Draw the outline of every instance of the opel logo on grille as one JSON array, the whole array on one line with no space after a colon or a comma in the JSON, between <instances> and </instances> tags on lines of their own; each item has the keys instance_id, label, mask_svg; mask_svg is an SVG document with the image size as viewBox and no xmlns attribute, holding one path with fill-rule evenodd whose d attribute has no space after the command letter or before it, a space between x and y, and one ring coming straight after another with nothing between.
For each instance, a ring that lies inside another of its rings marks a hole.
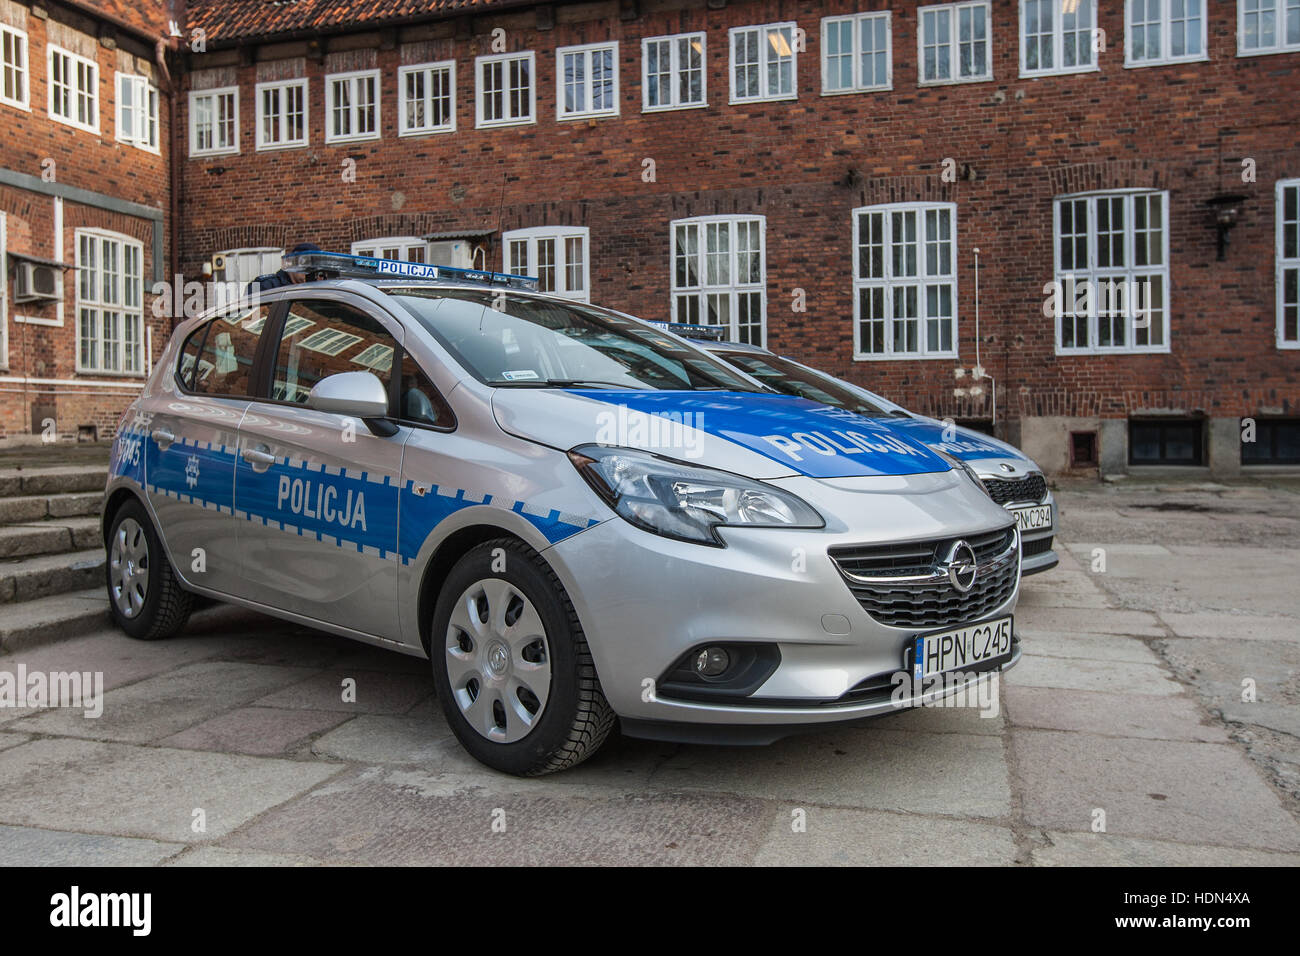
<instances>
[{"instance_id":1,"label":"opel logo on grille","mask_svg":"<svg viewBox=\"0 0 1300 956\"><path fill-rule=\"evenodd\" d=\"M977 563L975 554L971 546L964 540L958 540L949 547L940 570L946 570L949 581L957 591L964 594L973 587L977 573Z\"/></svg>"}]
</instances>

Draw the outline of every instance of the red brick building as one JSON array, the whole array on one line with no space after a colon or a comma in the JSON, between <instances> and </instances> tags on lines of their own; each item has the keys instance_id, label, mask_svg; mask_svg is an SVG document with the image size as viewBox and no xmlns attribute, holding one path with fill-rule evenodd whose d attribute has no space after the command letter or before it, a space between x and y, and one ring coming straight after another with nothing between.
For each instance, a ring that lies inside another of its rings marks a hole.
<instances>
[{"instance_id":1,"label":"red brick building","mask_svg":"<svg viewBox=\"0 0 1300 956\"><path fill-rule=\"evenodd\" d=\"M1099 466L1107 474L1158 463L1208 467L1218 475L1300 459L1297 288L1300 271L1300 7L1295 0L1152 0L1138 6L1089 0L989 0L970 2L620 0L592 3L477 2L192 0L181 17L189 50L179 71L174 233L182 272L241 281L274 266L284 245L306 239L334 248L530 272L555 291L651 317L725 324L733 337L766 345L874 389L921 412L984 424L1017 442L1051 471ZM1243 443L1241 418L1252 419L1254 441Z\"/></svg>"},{"instance_id":2,"label":"red brick building","mask_svg":"<svg viewBox=\"0 0 1300 956\"><path fill-rule=\"evenodd\" d=\"M168 29L162 0L63 0L34 3L0 0L0 254L4 258L6 282L0 305L0 436L111 437L121 412L166 342L170 322L153 318L150 289L167 274L171 245L169 210L172 161L169 69L159 42Z\"/></svg>"}]
</instances>

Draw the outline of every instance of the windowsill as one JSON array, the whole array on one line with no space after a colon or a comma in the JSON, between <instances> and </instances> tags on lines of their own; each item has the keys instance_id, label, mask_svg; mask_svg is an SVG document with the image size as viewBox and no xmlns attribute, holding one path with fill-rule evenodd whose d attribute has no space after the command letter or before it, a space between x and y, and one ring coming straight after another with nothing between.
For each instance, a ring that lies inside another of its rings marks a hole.
<instances>
[{"instance_id":1,"label":"windowsill","mask_svg":"<svg viewBox=\"0 0 1300 956\"><path fill-rule=\"evenodd\" d=\"M11 108L30 113L31 109L30 104L0 97L0 104Z\"/></svg>"},{"instance_id":2,"label":"windowsill","mask_svg":"<svg viewBox=\"0 0 1300 956\"><path fill-rule=\"evenodd\" d=\"M1289 351L1300 350L1300 341L1292 342L1285 342L1279 341L1277 344L1277 349L1283 351Z\"/></svg>"},{"instance_id":3,"label":"windowsill","mask_svg":"<svg viewBox=\"0 0 1300 956\"><path fill-rule=\"evenodd\" d=\"M96 377L105 377L127 381L133 380L143 382L147 377L146 372L127 372L97 369L88 369L78 366L75 370L75 374L79 376Z\"/></svg>"},{"instance_id":4,"label":"windowsill","mask_svg":"<svg viewBox=\"0 0 1300 956\"><path fill-rule=\"evenodd\" d=\"M942 360L951 361L959 357L956 351L938 353L901 353L887 354L865 353L854 353L853 361L878 362L903 361L921 361Z\"/></svg>"},{"instance_id":5,"label":"windowsill","mask_svg":"<svg viewBox=\"0 0 1300 956\"><path fill-rule=\"evenodd\" d=\"M63 320L56 318L48 318L15 314L12 321L16 324L24 324L51 327L62 327L64 324ZM62 302L62 297L57 301Z\"/></svg>"},{"instance_id":6,"label":"windowsill","mask_svg":"<svg viewBox=\"0 0 1300 956\"><path fill-rule=\"evenodd\" d=\"M1300 46L1292 46L1263 50L1243 50L1239 47L1237 57L1242 58L1249 57L1264 56L1300 52Z\"/></svg>"},{"instance_id":7,"label":"windowsill","mask_svg":"<svg viewBox=\"0 0 1300 956\"><path fill-rule=\"evenodd\" d=\"M845 89L828 90L823 87L820 95L824 97L840 96L871 93L886 92L892 92L893 88L892 83L886 85Z\"/></svg>"},{"instance_id":8,"label":"windowsill","mask_svg":"<svg viewBox=\"0 0 1300 956\"><path fill-rule=\"evenodd\" d=\"M413 138L425 136L441 135L456 132L454 124L448 126L423 129L418 129L399 131L398 138Z\"/></svg>"},{"instance_id":9,"label":"windowsill","mask_svg":"<svg viewBox=\"0 0 1300 956\"><path fill-rule=\"evenodd\" d=\"M707 102L678 105L643 106L641 111L643 114L650 113L662 113L707 108L708 104Z\"/></svg>"},{"instance_id":10,"label":"windowsill","mask_svg":"<svg viewBox=\"0 0 1300 956\"><path fill-rule=\"evenodd\" d=\"M729 105L740 105L762 103L782 102L797 101L798 96L797 91L791 94L774 96L747 97L738 99L734 97L729 98Z\"/></svg>"},{"instance_id":11,"label":"windowsill","mask_svg":"<svg viewBox=\"0 0 1300 956\"><path fill-rule=\"evenodd\" d=\"M524 119L498 120L484 121L476 121L476 129L491 129L516 126L537 125L537 120L531 117Z\"/></svg>"},{"instance_id":12,"label":"windowsill","mask_svg":"<svg viewBox=\"0 0 1300 956\"><path fill-rule=\"evenodd\" d=\"M240 149L237 145L236 147L219 150L210 150L197 152L193 151L190 152L188 158L193 159L204 159L224 156L239 155Z\"/></svg>"},{"instance_id":13,"label":"windowsill","mask_svg":"<svg viewBox=\"0 0 1300 956\"><path fill-rule=\"evenodd\" d=\"M341 145L346 145L363 142L379 140L382 135L378 132L361 135L333 136L326 136L324 141L326 146Z\"/></svg>"},{"instance_id":14,"label":"windowsill","mask_svg":"<svg viewBox=\"0 0 1300 956\"><path fill-rule=\"evenodd\" d=\"M98 126L93 127L81 124L61 117L53 113L48 113L49 118L58 124L63 125L72 129L92 134L97 136L101 133Z\"/></svg>"},{"instance_id":15,"label":"windowsill","mask_svg":"<svg viewBox=\"0 0 1300 956\"><path fill-rule=\"evenodd\" d=\"M1169 345L1157 347L1129 348L1120 349L1116 348L1098 348L1062 349L1058 345L1055 349L1055 355L1059 357L1082 356L1091 357L1095 356L1106 357L1116 357L1169 354L1171 350Z\"/></svg>"},{"instance_id":16,"label":"windowsill","mask_svg":"<svg viewBox=\"0 0 1300 956\"><path fill-rule=\"evenodd\" d=\"M301 142L266 144L258 144L255 149L256 152L268 152L307 148L310 144L306 141Z\"/></svg>"},{"instance_id":17,"label":"windowsill","mask_svg":"<svg viewBox=\"0 0 1300 956\"><path fill-rule=\"evenodd\" d=\"M580 121L594 119L602 119L619 118L619 111L599 111L601 112L577 113L562 115L557 113L556 120L558 122Z\"/></svg>"},{"instance_id":18,"label":"windowsill","mask_svg":"<svg viewBox=\"0 0 1300 956\"><path fill-rule=\"evenodd\" d=\"M1019 74L1021 79L1034 79L1076 75L1080 74L1100 72L1099 63L1086 66L1027 71L1022 67Z\"/></svg>"},{"instance_id":19,"label":"windowsill","mask_svg":"<svg viewBox=\"0 0 1300 956\"><path fill-rule=\"evenodd\" d=\"M1208 53L1196 56L1131 62L1126 59L1124 69L1139 69L1149 67L1174 66L1193 63L1208 62L1209 58Z\"/></svg>"},{"instance_id":20,"label":"windowsill","mask_svg":"<svg viewBox=\"0 0 1300 956\"><path fill-rule=\"evenodd\" d=\"M922 80L918 79L918 86L923 88L961 85L993 82L993 77L991 74L986 76L952 79L928 80Z\"/></svg>"}]
</instances>

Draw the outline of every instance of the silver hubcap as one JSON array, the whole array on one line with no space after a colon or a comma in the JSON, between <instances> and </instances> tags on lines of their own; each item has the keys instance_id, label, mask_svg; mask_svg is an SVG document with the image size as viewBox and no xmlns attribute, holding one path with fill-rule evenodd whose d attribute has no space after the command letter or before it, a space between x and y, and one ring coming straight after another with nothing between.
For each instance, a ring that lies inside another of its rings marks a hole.
<instances>
[{"instance_id":1,"label":"silver hubcap","mask_svg":"<svg viewBox=\"0 0 1300 956\"><path fill-rule=\"evenodd\" d=\"M127 517L118 527L112 542L109 559L111 597L119 613L126 618L134 618L141 612L148 592L149 570L150 565L147 540L144 530L136 520Z\"/></svg>"},{"instance_id":2,"label":"silver hubcap","mask_svg":"<svg viewBox=\"0 0 1300 956\"><path fill-rule=\"evenodd\" d=\"M445 642L446 665L452 695L469 724L483 737L497 743L512 743L526 737L541 717L549 695L551 676L549 647L542 621L532 603L514 586L499 578L479 580L460 595L450 619Z\"/></svg>"}]
</instances>

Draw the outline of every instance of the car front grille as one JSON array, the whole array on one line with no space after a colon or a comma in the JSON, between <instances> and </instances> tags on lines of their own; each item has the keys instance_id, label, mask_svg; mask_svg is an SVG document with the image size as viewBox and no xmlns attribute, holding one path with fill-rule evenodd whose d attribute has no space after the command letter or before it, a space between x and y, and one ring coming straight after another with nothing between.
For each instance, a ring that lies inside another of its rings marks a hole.
<instances>
[{"instance_id":1,"label":"car front grille","mask_svg":"<svg viewBox=\"0 0 1300 956\"><path fill-rule=\"evenodd\" d=\"M1016 502L1042 502L1046 496L1047 490L1046 482L1042 474L1034 473L1020 479L1011 479L989 478L981 480L984 486L994 501L1000 505Z\"/></svg>"},{"instance_id":2,"label":"car front grille","mask_svg":"<svg viewBox=\"0 0 1300 956\"><path fill-rule=\"evenodd\" d=\"M1014 526L963 538L974 551L978 568L973 586L963 594L937 568L957 537L884 545L834 547L829 553L857 601L873 619L887 626L912 629L933 629L975 622L987 616L1011 597L1019 578L1019 540Z\"/></svg>"},{"instance_id":3,"label":"car front grille","mask_svg":"<svg viewBox=\"0 0 1300 956\"><path fill-rule=\"evenodd\" d=\"M1054 537L1050 535L1046 537L1033 540L1026 540L1022 542L1022 557L1027 558L1047 552L1052 549Z\"/></svg>"}]
</instances>

